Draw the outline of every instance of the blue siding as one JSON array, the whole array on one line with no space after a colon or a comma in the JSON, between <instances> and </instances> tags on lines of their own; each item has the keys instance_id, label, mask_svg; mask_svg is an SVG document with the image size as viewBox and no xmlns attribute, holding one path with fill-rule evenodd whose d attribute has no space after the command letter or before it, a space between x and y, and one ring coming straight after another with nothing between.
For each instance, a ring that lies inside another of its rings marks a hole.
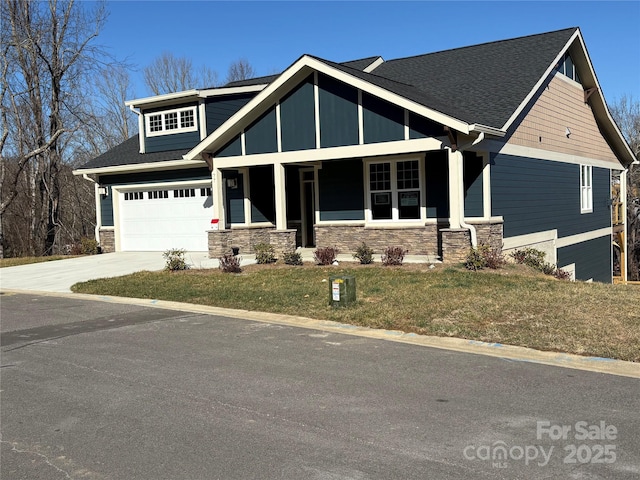
<instances>
[{"instance_id":1,"label":"blue siding","mask_svg":"<svg viewBox=\"0 0 640 480\"><path fill-rule=\"evenodd\" d=\"M449 204L448 200L449 196L448 183L448 157L446 151L432 151L426 153L425 160L426 190L426 197L427 217L432 218L449 218Z\"/></svg>"},{"instance_id":2,"label":"blue siding","mask_svg":"<svg viewBox=\"0 0 640 480\"><path fill-rule=\"evenodd\" d=\"M196 146L200 141L200 135L198 131L192 132L169 134L160 136L148 137L145 140L145 152L150 153L166 151L190 149Z\"/></svg>"},{"instance_id":3,"label":"blue siding","mask_svg":"<svg viewBox=\"0 0 640 480\"><path fill-rule=\"evenodd\" d=\"M275 204L274 185L273 166L260 166L249 168L249 196L251 200L251 222L270 222L275 223Z\"/></svg>"},{"instance_id":4,"label":"blue siding","mask_svg":"<svg viewBox=\"0 0 640 480\"><path fill-rule=\"evenodd\" d=\"M100 206L102 222L102 226L114 226L113 199L112 185L119 185L138 184L142 185L150 183L176 181L203 180L212 178L208 168L193 169L162 171L123 174L117 175L101 175L97 180L100 185L108 187L109 195L105 197L101 195L100 202Z\"/></svg>"},{"instance_id":5,"label":"blue siding","mask_svg":"<svg viewBox=\"0 0 640 480\"><path fill-rule=\"evenodd\" d=\"M592 279L599 282L612 283L612 245L610 236L605 236L558 249L557 254L559 268L574 263L576 264L576 280L585 280Z\"/></svg>"},{"instance_id":6,"label":"blue siding","mask_svg":"<svg viewBox=\"0 0 640 480\"><path fill-rule=\"evenodd\" d=\"M199 123L199 117L200 113L198 108L195 109L196 115L195 121L198 130L192 132L178 133L168 133L164 135L149 137L146 136L146 124L141 134L145 136L144 140L145 146L145 152L150 153L166 151L189 149L193 148L200 142ZM197 106L196 102L182 105L175 105L151 108L142 111L143 114L153 113L189 107Z\"/></svg>"},{"instance_id":7,"label":"blue siding","mask_svg":"<svg viewBox=\"0 0 640 480\"><path fill-rule=\"evenodd\" d=\"M244 194L243 175L235 171L225 171L223 174L224 183L226 191L225 193L226 201L226 211L228 212L227 221L229 223L245 223L244 202ZM235 179L237 183L237 188L230 188L227 184L226 179Z\"/></svg>"},{"instance_id":8,"label":"blue siding","mask_svg":"<svg viewBox=\"0 0 640 480\"><path fill-rule=\"evenodd\" d=\"M281 129L282 151L290 151L312 149L316 147L315 128L315 118L314 91L312 77L310 76L283 99L280 105Z\"/></svg>"},{"instance_id":9,"label":"blue siding","mask_svg":"<svg viewBox=\"0 0 640 480\"><path fill-rule=\"evenodd\" d=\"M362 93L364 144L400 140L404 140L404 111L405 110L364 92Z\"/></svg>"},{"instance_id":10,"label":"blue siding","mask_svg":"<svg viewBox=\"0 0 640 480\"><path fill-rule=\"evenodd\" d=\"M300 186L300 168L296 166L285 166L285 178L287 219L290 221L294 221L301 220L301 209Z\"/></svg>"},{"instance_id":11,"label":"blue siding","mask_svg":"<svg viewBox=\"0 0 640 480\"><path fill-rule=\"evenodd\" d=\"M113 198L113 193L111 187L107 185L108 192L107 196L100 195L100 201L101 223L102 226L114 226Z\"/></svg>"},{"instance_id":12,"label":"blue siding","mask_svg":"<svg viewBox=\"0 0 640 480\"><path fill-rule=\"evenodd\" d=\"M324 75L318 75L319 97L319 107L320 127L321 147L332 147L358 144L358 113L357 100L358 94L356 89Z\"/></svg>"},{"instance_id":13,"label":"blue siding","mask_svg":"<svg viewBox=\"0 0 640 480\"><path fill-rule=\"evenodd\" d=\"M240 156L242 153L241 139L239 135L232 140L214 154L214 157L221 157Z\"/></svg>"},{"instance_id":14,"label":"blue siding","mask_svg":"<svg viewBox=\"0 0 640 480\"><path fill-rule=\"evenodd\" d=\"M318 173L320 219L324 221L339 220L364 220L364 198L363 165L362 159L355 160L325 161Z\"/></svg>"},{"instance_id":15,"label":"blue siding","mask_svg":"<svg viewBox=\"0 0 640 480\"><path fill-rule=\"evenodd\" d=\"M492 154L491 167L492 215L504 217L504 236L508 237L548 230L557 229L559 238L586 232L610 226L611 222L609 201L610 195L610 170L593 167L593 213L580 214L580 165L498 154Z\"/></svg>"},{"instance_id":16,"label":"blue siding","mask_svg":"<svg viewBox=\"0 0 640 480\"><path fill-rule=\"evenodd\" d=\"M431 137L446 136L443 126L433 121L417 115L412 112L409 112L409 138L413 139Z\"/></svg>"},{"instance_id":17,"label":"blue siding","mask_svg":"<svg viewBox=\"0 0 640 480\"><path fill-rule=\"evenodd\" d=\"M207 136L218 128L256 95L256 93L248 93L246 94L237 94L211 98L206 100L205 105L207 132Z\"/></svg>"},{"instance_id":18,"label":"blue siding","mask_svg":"<svg viewBox=\"0 0 640 480\"><path fill-rule=\"evenodd\" d=\"M483 166L483 157L476 157L474 153L470 152L464 152L464 172L463 176L464 180L464 205L465 217L483 217L483 178L482 174Z\"/></svg>"},{"instance_id":19,"label":"blue siding","mask_svg":"<svg viewBox=\"0 0 640 480\"><path fill-rule=\"evenodd\" d=\"M247 155L277 152L276 112L274 107L272 107L250 126L245 130L245 147Z\"/></svg>"}]
</instances>

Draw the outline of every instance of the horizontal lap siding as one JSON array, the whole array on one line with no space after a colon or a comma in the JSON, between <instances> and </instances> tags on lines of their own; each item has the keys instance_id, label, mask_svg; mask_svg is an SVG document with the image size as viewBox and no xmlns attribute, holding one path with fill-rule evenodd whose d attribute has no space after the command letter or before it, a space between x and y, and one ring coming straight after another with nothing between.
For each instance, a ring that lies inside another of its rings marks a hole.
<instances>
[{"instance_id":1,"label":"horizontal lap siding","mask_svg":"<svg viewBox=\"0 0 640 480\"><path fill-rule=\"evenodd\" d=\"M211 179L210 171L206 168L204 169L195 169L171 171L161 171L141 173L134 173L118 175L101 175L98 179L99 185L108 187L109 196L100 196L101 226L114 226L113 199L112 185L120 185L137 184L141 185L152 183L160 183L176 181L186 181Z\"/></svg>"},{"instance_id":2,"label":"horizontal lap siding","mask_svg":"<svg viewBox=\"0 0 640 480\"><path fill-rule=\"evenodd\" d=\"M593 168L593 213L580 214L580 165L498 154L492 156L491 175L492 215L504 217L504 236L509 237L556 229L560 238L611 226L609 203L610 191L609 169Z\"/></svg>"},{"instance_id":3,"label":"horizontal lap siding","mask_svg":"<svg viewBox=\"0 0 640 480\"><path fill-rule=\"evenodd\" d=\"M228 222L232 224L235 223L245 223L244 202L244 195L243 174L233 171L225 171L223 175L223 182L225 186L226 207L228 214ZM236 188L232 188L228 186L226 180L229 179L236 179Z\"/></svg>"},{"instance_id":4,"label":"horizontal lap siding","mask_svg":"<svg viewBox=\"0 0 640 480\"><path fill-rule=\"evenodd\" d=\"M151 153L165 151L189 149L195 147L200 141L200 135L198 131L173 134L168 134L160 136L147 137L145 141L145 153Z\"/></svg>"},{"instance_id":5,"label":"horizontal lap siding","mask_svg":"<svg viewBox=\"0 0 640 480\"><path fill-rule=\"evenodd\" d=\"M571 264L575 264L575 272L577 280L585 280L592 279L599 282L611 283L612 279L611 250L612 246L611 241L611 237L609 235L602 237L561 248L557 250L558 267L566 266Z\"/></svg>"}]
</instances>

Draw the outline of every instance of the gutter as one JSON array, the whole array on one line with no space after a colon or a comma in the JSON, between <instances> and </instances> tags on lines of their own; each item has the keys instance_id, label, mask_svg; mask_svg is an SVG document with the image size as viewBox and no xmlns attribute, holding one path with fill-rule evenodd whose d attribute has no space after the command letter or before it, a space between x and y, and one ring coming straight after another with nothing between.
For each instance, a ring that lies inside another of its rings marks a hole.
<instances>
[{"instance_id":1,"label":"gutter","mask_svg":"<svg viewBox=\"0 0 640 480\"><path fill-rule=\"evenodd\" d=\"M459 222L461 227L469 230L470 234L472 247L476 250L478 245L476 227L465 222L464 209L464 180L463 171L464 173L462 152L466 149L479 143L484 140L485 132L481 131L475 140L468 144L458 147L461 157L458 163L459 177L460 184L459 193L460 197L459 202L461 212L460 213L460 220Z\"/></svg>"}]
</instances>

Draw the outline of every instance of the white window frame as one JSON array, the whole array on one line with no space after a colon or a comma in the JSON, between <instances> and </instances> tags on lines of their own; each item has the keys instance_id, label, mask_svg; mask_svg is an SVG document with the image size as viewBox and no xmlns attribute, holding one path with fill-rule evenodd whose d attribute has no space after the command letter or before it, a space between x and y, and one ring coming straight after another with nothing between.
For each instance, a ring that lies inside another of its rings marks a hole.
<instances>
[{"instance_id":1,"label":"white window frame","mask_svg":"<svg viewBox=\"0 0 640 480\"><path fill-rule=\"evenodd\" d=\"M426 219L425 196L424 163L424 158L421 156L406 156L394 158L377 158L366 161L364 170L365 180L365 206L366 210L365 219L365 223L376 225L387 224L394 225L423 223ZM382 164L385 163L391 163L391 183L390 187L392 206L392 219L373 219L373 215L371 201L370 169L372 164ZM398 189L397 182L397 163L406 161L417 161L419 173L419 185L417 189ZM420 214L419 218L413 219L401 219L398 201L399 192L406 191L413 191L418 190L420 194L419 207Z\"/></svg>"},{"instance_id":2,"label":"white window frame","mask_svg":"<svg viewBox=\"0 0 640 480\"><path fill-rule=\"evenodd\" d=\"M593 167L590 165L580 165L580 199L581 213L591 213L593 210Z\"/></svg>"},{"instance_id":3,"label":"white window frame","mask_svg":"<svg viewBox=\"0 0 640 480\"><path fill-rule=\"evenodd\" d=\"M173 109L146 113L144 114L145 122L145 132L147 137L151 137L167 135L179 133L198 131L198 125L197 106L192 106L190 107L184 107ZM173 113L177 114L178 127L174 129L166 129L166 119L168 115ZM190 112L193 117L193 125L188 127L181 127L182 117L183 112ZM161 130L157 131L151 131L151 117L161 116Z\"/></svg>"}]
</instances>

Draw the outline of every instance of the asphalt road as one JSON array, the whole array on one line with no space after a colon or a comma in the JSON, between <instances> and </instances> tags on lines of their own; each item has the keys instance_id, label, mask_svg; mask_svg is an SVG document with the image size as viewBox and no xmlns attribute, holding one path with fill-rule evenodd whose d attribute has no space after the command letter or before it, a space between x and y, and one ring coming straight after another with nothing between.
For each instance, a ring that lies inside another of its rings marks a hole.
<instances>
[{"instance_id":1,"label":"asphalt road","mask_svg":"<svg viewBox=\"0 0 640 480\"><path fill-rule=\"evenodd\" d=\"M0 295L2 360L1 379L1 479L111 479L483 479L632 479L640 477L640 381L632 378L574 370L281 325L104 302L22 294Z\"/></svg>"}]
</instances>

